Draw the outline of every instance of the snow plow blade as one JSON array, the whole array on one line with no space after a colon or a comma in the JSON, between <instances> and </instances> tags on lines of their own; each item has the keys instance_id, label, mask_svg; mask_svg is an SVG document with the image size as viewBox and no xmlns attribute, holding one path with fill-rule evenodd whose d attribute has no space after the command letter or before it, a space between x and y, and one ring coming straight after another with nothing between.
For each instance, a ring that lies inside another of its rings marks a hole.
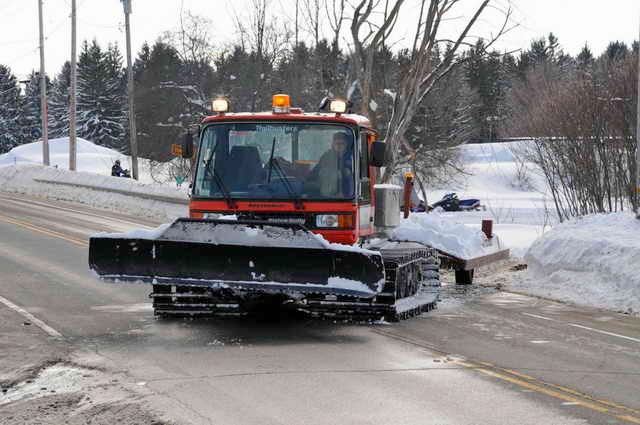
<instances>
[{"instance_id":1,"label":"snow plow blade","mask_svg":"<svg viewBox=\"0 0 640 425\"><path fill-rule=\"evenodd\" d=\"M281 294L302 293L332 294L363 298L371 298L381 291L384 284L384 267L381 253L346 246L328 243L299 224L252 221L236 221L180 218L169 225L150 232L137 231L127 234L103 234L90 237L89 258L90 267L103 281L129 283L148 283L160 285L180 285L213 288L226 288L248 292L261 292Z\"/></svg>"}]
</instances>

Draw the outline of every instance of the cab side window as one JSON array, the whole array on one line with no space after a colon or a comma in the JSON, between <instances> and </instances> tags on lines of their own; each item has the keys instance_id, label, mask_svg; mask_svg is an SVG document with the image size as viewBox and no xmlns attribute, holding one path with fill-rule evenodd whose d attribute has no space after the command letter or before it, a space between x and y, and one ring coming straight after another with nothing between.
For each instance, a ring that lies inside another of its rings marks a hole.
<instances>
[{"instance_id":1,"label":"cab side window","mask_svg":"<svg viewBox=\"0 0 640 425\"><path fill-rule=\"evenodd\" d=\"M368 158L369 156L368 133L363 130L360 134L360 150L359 167L360 171L359 175L360 197L359 196L360 201L370 201L370 187L369 164Z\"/></svg>"}]
</instances>

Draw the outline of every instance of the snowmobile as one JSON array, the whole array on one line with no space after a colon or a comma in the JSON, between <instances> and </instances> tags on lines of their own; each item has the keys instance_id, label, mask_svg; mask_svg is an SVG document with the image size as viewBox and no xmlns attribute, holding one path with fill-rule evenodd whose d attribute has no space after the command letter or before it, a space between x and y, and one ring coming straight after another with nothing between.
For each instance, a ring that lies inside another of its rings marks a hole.
<instances>
[{"instance_id":1,"label":"snowmobile","mask_svg":"<svg viewBox=\"0 0 640 425\"><path fill-rule=\"evenodd\" d=\"M474 210L478 211L483 208L479 199L459 199L456 193L449 193L444 195L440 201L436 202L430 206L430 210L432 210L439 207L448 212L457 211L470 211Z\"/></svg>"},{"instance_id":2,"label":"snowmobile","mask_svg":"<svg viewBox=\"0 0 640 425\"><path fill-rule=\"evenodd\" d=\"M212 104L214 115L205 118L198 127L197 142L190 132L172 150L193 161L193 175L188 218L181 218L152 232L137 231L127 234L103 234L90 237L89 266L104 282L151 283L154 313L160 316L185 315L243 315L267 306L288 307L316 317L353 320L403 319L435 308L439 289L439 253L434 248L417 243L390 239L387 232L399 224L401 190L391 185L376 185L380 167L385 164L385 147L365 117L348 113L348 102L336 98L324 103L326 111L307 113L291 106L288 95L274 95L272 111L257 113L231 113L228 99L215 99ZM405 195L413 180L408 175Z\"/></svg>"}]
</instances>

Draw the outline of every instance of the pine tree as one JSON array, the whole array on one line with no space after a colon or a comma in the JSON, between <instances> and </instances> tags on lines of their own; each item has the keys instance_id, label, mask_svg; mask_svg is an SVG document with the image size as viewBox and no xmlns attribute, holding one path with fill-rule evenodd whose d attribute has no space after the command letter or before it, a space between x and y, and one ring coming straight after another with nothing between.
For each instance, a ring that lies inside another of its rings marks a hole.
<instances>
[{"instance_id":1,"label":"pine tree","mask_svg":"<svg viewBox=\"0 0 640 425\"><path fill-rule=\"evenodd\" d=\"M182 63L175 48L161 41L157 41L151 48L147 45L143 46L134 66L136 87L135 95L136 119L138 138L138 148L140 156L155 160L167 160L172 157L168 147L177 140L180 133L186 125L197 122L197 118L187 116L189 106L180 85L182 69Z\"/></svg>"},{"instance_id":2,"label":"pine tree","mask_svg":"<svg viewBox=\"0 0 640 425\"><path fill-rule=\"evenodd\" d=\"M27 143L34 142L41 138L42 134L40 86L40 72L32 71L26 84L25 91L21 104L21 112L18 119L21 130L22 143ZM48 93L50 89L50 82L47 76L46 81Z\"/></svg>"},{"instance_id":3,"label":"pine tree","mask_svg":"<svg viewBox=\"0 0 640 425\"><path fill-rule=\"evenodd\" d=\"M595 62L595 59L589 47L585 43L585 45L577 56L576 61L577 69L585 73L590 72Z\"/></svg>"},{"instance_id":4,"label":"pine tree","mask_svg":"<svg viewBox=\"0 0 640 425\"><path fill-rule=\"evenodd\" d=\"M49 110L50 118L49 118L51 133L51 138L68 136L69 130L69 104L70 100L69 96L70 82L70 62L66 61L59 74L54 79L52 85L51 93L49 97Z\"/></svg>"},{"instance_id":5,"label":"pine tree","mask_svg":"<svg viewBox=\"0 0 640 425\"><path fill-rule=\"evenodd\" d=\"M125 129L126 121L125 108L126 104L124 79L122 69L122 58L116 46L109 46L106 52L101 49L96 40L90 44L84 41L78 62L78 98L77 102L78 116L78 135L95 143L125 152L127 146Z\"/></svg>"},{"instance_id":6,"label":"pine tree","mask_svg":"<svg viewBox=\"0 0 640 425\"><path fill-rule=\"evenodd\" d=\"M496 128L501 115L499 109L505 94L506 84L503 71L503 65L500 56L497 52L486 53L483 40L479 40L474 48L470 49L467 65L467 81L472 90L476 93L479 104L474 109L473 114L476 128L479 130L479 135L484 138L494 139L496 136ZM539 46L539 42L534 42L535 46Z\"/></svg>"},{"instance_id":7,"label":"pine tree","mask_svg":"<svg viewBox=\"0 0 640 425\"><path fill-rule=\"evenodd\" d=\"M15 77L7 66L0 65L0 105L3 105L0 109L0 154L8 151L21 143L21 137L19 124L18 120L20 112L20 91Z\"/></svg>"}]
</instances>

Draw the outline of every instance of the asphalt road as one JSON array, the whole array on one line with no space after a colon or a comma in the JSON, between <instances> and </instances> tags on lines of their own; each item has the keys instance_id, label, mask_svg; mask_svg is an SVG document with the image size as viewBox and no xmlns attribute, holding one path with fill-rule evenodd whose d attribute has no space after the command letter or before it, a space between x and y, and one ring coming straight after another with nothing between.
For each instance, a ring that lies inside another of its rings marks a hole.
<instances>
[{"instance_id":1,"label":"asphalt road","mask_svg":"<svg viewBox=\"0 0 640 425\"><path fill-rule=\"evenodd\" d=\"M391 325L347 325L287 318L272 323L253 319L213 320L154 320L145 286L101 284L93 277L87 268L87 237L98 231L125 231L141 226L154 226L159 223L79 206L0 194L0 296L60 334L71 349L96 353L150 390L149 405L181 423L214 424L522 424L613 424L640 423L640 319L599 310L582 308L494 290L463 290L448 286L439 309L415 319ZM0 310L9 308L0 302Z\"/></svg>"}]
</instances>

